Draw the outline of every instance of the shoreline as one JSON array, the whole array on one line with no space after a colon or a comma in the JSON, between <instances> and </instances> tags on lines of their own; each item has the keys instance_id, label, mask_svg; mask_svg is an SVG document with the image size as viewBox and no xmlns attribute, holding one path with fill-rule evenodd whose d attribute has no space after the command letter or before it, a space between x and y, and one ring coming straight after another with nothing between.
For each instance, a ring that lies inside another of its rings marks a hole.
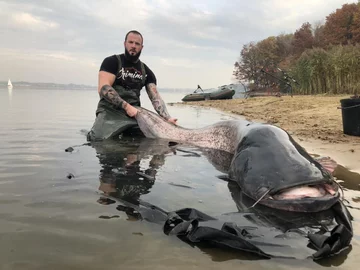
<instances>
[{"instance_id":1,"label":"shoreline","mask_svg":"<svg viewBox=\"0 0 360 270\"><path fill-rule=\"evenodd\" d=\"M340 107L340 99L349 98L349 95L334 96L320 95L313 96L288 96L278 97L270 96L245 99L217 100L190 102L179 102L174 104L179 105L212 108L237 117L244 118L249 121L268 123L283 128L310 153L325 156L329 156L339 164L352 171L360 173L360 136L350 136L343 133L342 114Z\"/></svg>"}]
</instances>

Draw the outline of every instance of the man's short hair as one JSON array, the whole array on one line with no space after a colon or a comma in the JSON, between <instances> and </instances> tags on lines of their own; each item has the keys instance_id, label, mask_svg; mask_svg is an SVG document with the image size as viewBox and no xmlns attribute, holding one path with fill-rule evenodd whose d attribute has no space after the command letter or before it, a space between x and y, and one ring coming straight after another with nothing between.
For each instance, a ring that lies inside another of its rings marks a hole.
<instances>
[{"instance_id":1,"label":"man's short hair","mask_svg":"<svg viewBox=\"0 0 360 270\"><path fill-rule=\"evenodd\" d=\"M143 42L143 37L141 33L136 30L131 30L126 34L125 38L125 42L126 41L129 34L131 33L135 34L140 35L140 36L142 40L142 44Z\"/></svg>"}]
</instances>

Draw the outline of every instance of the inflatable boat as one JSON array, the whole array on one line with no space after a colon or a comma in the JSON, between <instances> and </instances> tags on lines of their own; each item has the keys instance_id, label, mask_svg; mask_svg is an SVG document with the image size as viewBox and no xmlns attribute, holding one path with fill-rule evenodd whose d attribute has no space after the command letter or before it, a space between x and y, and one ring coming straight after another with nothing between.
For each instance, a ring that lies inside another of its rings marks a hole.
<instances>
[{"instance_id":1,"label":"inflatable boat","mask_svg":"<svg viewBox=\"0 0 360 270\"><path fill-rule=\"evenodd\" d=\"M214 91L208 92L199 92L195 91L195 92L187 95L181 100L185 102L193 101L212 100L230 99L234 96L235 92L236 91L228 88L221 88L219 89Z\"/></svg>"}]
</instances>

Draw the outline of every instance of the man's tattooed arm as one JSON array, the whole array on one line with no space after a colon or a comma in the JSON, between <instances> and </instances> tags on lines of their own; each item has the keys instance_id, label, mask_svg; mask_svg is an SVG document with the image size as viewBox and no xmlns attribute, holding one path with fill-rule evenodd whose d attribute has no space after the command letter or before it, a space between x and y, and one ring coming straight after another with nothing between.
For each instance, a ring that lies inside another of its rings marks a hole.
<instances>
[{"instance_id":1,"label":"man's tattooed arm","mask_svg":"<svg viewBox=\"0 0 360 270\"><path fill-rule=\"evenodd\" d=\"M102 97L107 101L113 105L117 108L122 108L125 110L128 104L127 102L123 100L115 90L114 88L109 85L105 85L101 87L100 92L100 97Z\"/></svg>"},{"instance_id":2,"label":"man's tattooed arm","mask_svg":"<svg viewBox=\"0 0 360 270\"><path fill-rule=\"evenodd\" d=\"M161 97L156 88L156 85L153 83L149 83L151 84L146 85L146 90L149 97L151 101L153 106L157 113L165 119L167 120L171 118L171 117L168 112L165 104Z\"/></svg>"}]
</instances>

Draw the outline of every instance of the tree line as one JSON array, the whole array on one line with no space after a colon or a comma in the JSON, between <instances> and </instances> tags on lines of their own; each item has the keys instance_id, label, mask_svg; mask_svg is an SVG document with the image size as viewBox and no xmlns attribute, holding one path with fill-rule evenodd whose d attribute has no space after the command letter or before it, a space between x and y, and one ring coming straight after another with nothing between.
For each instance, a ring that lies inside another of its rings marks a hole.
<instances>
[{"instance_id":1,"label":"tree line","mask_svg":"<svg viewBox=\"0 0 360 270\"><path fill-rule=\"evenodd\" d=\"M250 89L260 89L276 88L282 91L286 91L291 83L294 94L317 94L321 93L338 94L357 94L360 89L360 0L357 3L346 4L327 16L324 23L317 23L313 25L308 22L303 23L301 27L291 34L281 34L277 36L271 36L258 42L251 42L243 46L239 59L235 64L233 73L237 80L250 82Z\"/></svg>"}]
</instances>

